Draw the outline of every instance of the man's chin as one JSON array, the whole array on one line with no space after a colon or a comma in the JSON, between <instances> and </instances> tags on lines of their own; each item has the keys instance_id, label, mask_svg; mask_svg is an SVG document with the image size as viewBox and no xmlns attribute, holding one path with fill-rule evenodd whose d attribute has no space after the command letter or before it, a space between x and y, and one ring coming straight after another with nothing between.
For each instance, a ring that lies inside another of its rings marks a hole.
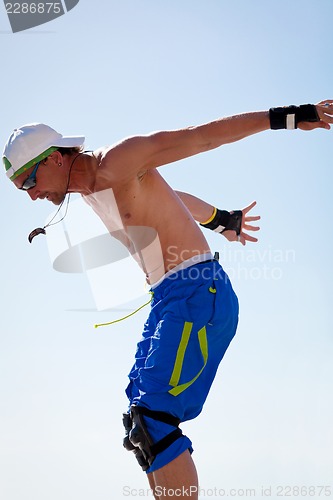
<instances>
[{"instance_id":1,"label":"man's chin","mask_svg":"<svg viewBox=\"0 0 333 500\"><path fill-rule=\"evenodd\" d=\"M61 196L63 197L59 196L55 196L53 199L53 197L50 199L48 200L51 201L54 205L59 206L64 200L66 195Z\"/></svg>"}]
</instances>

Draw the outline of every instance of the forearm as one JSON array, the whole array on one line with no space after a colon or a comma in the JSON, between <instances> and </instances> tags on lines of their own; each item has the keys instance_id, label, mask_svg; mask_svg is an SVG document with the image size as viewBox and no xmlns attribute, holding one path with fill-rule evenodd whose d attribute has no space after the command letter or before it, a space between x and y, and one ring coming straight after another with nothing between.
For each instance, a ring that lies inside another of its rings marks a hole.
<instances>
[{"instance_id":1,"label":"forearm","mask_svg":"<svg viewBox=\"0 0 333 500\"><path fill-rule=\"evenodd\" d=\"M248 212L257 204L253 202L247 207L242 210L234 210L230 212L218 209L212 205L193 195L179 191L176 191L177 194L197 222L203 227L225 236L227 240L241 242L243 246L248 241L255 242L259 240L251 235L247 232L260 230L258 226L253 226L252 222L260 219L260 216L247 216Z\"/></svg>"},{"instance_id":2,"label":"forearm","mask_svg":"<svg viewBox=\"0 0 333 500\"><path fill-rule=\"evenodd\" d=\"M267 111L261 111L257 112L245 113L220 119L207 124L197 126L193 128L197 134L202 147L206 150L214 149L222 145L234 142L263 131L270 129L269 112Z\"/></svg>"},{"instance_id":3,"label":"forearm","mask_svg":"<svg viewBox=\"0 0 333 500\"><path fill-rule=\"evenodd\" d=\"M170 163L201 153L217 148L223 145L237 141L249 136L266 130L270 128L269 115L269 111L260 111L236 115L220 119L197 126L192 126L181 130L156 132L146 137L150 151L144 168L155 168Z\"/></svg>"},{"instance_id":4,"label":"forearm","mask_svg":"<svg viewBox=\"0 0 333 500\"><path fill-rule=\"evenodd\" d=\"M214 210L214 206L193 195L179 191L176 191L177 194L189 211L193 217L197 222L202 223L208 220L212 215Z\"/></svg>"},{"instance_id":5,"label":"forearm","mask_svg":"<svg viewBox=\"0 0 333 500\"><path fill-rule=\"evenodd\" d=\"M237 211L228 212L227 210L221 210L198 198L190 194L182 192L176 191L177 194L188 209L195 220L200 223L200 225L206 228L222 234L226 231L226 234L231 231L236 231L237 236L241 233L242 223L242 211L237 210Z\"/></svg>"}]
</instances>

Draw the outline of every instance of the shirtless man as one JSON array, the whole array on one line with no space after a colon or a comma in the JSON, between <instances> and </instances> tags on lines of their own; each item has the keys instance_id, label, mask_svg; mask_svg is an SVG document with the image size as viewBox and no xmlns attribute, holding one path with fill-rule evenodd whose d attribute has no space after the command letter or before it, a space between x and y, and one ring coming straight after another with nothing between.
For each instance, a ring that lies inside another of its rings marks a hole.
<instances>
[{"instance_id":1,"label":"shirtless man","mask_svg":"<svg viewBox=\"0 0 333 500\"><path fill-rule=\"evenodd\" d=\"M193 196L172 190L159 173L158 167L220 146L272 128L329 129L333 119L333 100L326 100L314 105L292 106L242 114L221 119L205 124L180 130L157 132L149 135L132 137L112 146L85 153L78 149L83 145L84 137L64 137L45 125L35 124L24 126L12 133L4 149L3 158L7 175L18 189L26 190L32 200L46 199L59 206L68 192L80 193L103 221L111 233L123 242L144 270L153 293L152 308L139 343L126 392L129 399L129 411L123 417L126 434L124 445L126 449L133 451L143 470L147 472L150 485L156 498L198 498L198 478L191 454L191 441L179 430L179 423L196 417L201 411L220 362L236 331L238 316L238 302L228 278L219 264L212 256L207 242L196 222L243 244L257 239L246 232L259 229L248 223L260 218L247 215L254 203L244 210L231 213L219 210ZM152 227L155 237L147 236Z\"/></svg>"}]
</instances>

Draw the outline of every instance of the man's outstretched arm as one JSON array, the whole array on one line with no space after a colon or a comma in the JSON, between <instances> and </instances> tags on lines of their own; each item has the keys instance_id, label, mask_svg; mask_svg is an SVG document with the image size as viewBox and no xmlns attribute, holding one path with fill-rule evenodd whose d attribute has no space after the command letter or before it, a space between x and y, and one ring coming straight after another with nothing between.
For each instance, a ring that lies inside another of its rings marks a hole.
<instances>
[{"instance_id":1,"label":"man's outstretched arm","mask_svg":"<svg viewBox=\"0 0 333 500\"><path fill-rule=\"evenodd\" d=\"M212 205L193 195L179 191L176 192L195 220L202 226L219 233L226 237L230 241L240 241L244 246L247 241L256 242L259 240L247 233L250 231L257 231L261 228L248 223L260 220L260 216L247 215L257 203L255 202L251 203L249 206L240 211L228 212L224 210L219 210ZM233 217L233 214L237 214L237 217Z\"/></svg>"},{"instance_id":2,"label":"man's outstretched arm","mask_svg":"<svg viewBox=\"0 0 333 500\"><path fill-rule=\"evenodd\" d=\"M292 129L313 130L317 128L330 129L330 125L333 121L333 100L325 100L316 105L310 104L298 106L290 106L271 108L267 111L260 111L241 114L219 119L209 123L176 131L158 132L149 136L152 141L152 149L149 167L157 167L169 163L200 153L214 149L226 144L232 143L266 130L273 129Z\"/></svg>"},{"instance_id":3,"label":"man's outstretched arm","mask_svg":"<svg viewBox=\"0 0 333 500\"><path fill-rule=\"evenodd\" d=\"M150 169L159 167L203 152L208 151L269 129L292 128L298 128L304 130L312 130L318 128L330 129L330 125L333 121L333 100L325 100L315 105L311 104L273 108L267 111L260 111L241 114L215 120L209 123L177 130L155 132L144 136L137 136L129 138L111 147L107 154L113 166L113 173L118 180L131 178Z\"/></svg>"}]
</instances>

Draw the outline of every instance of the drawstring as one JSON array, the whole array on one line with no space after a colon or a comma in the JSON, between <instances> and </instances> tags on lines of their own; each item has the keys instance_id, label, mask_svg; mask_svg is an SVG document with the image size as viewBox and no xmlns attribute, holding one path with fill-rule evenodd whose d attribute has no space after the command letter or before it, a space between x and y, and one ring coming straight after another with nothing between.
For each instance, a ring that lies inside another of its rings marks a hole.
<instances>
[{"instance_id":1,"label":"drawstring","mask_svg":"<svg viewBox=\"0 0 333 500\"><path fill-rule=\"evenodd\" d=\"M125 320L134 315L142 309L151 303L153 299L154 293L153 291L148 291L151 296L149 300L149 301L142 305L134 311L127 315L121 318L109 322L97 324L94 325L95 329L96 328L103 326L108 326L119 322ZM220 261L219 260L219 252L215 252L213 261L214 260ZM216 293L216 289L210 286L209 291L212 293Z\"/></svg>"},{"instance_id":2,"label":"drawstring","mask_svg":"<svg viewBox=\"0 0 333 500\"><path fill-rule=\"evenodd\" d=\"M151 303L153 299L154 292L152 291L149 292L151 296L149 300L149 301L142 305L134 311L127 315L123 317L109 322L97 324L94 325L95 328L99 328L98 327L111 325L118 322L122 321L132 316Z\"/></svg>"}]
</instances>

